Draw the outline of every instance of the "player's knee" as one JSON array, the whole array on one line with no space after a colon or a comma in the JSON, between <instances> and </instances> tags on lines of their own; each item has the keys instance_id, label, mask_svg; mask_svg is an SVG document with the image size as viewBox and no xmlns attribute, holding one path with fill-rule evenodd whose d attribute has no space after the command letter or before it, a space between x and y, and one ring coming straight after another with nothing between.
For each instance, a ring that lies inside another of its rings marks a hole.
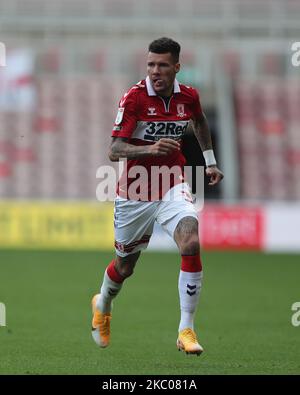
<instances>
[{"instance_id":1,"label":"player's knee","mask_svg":"<svg viewBox=\"0 0 300 395\"><path fill-rule=\"evenodd\" d=\"M198 255L196 254L200 253L200 246L198 238L194 237L190 237L189 239L182 240L179 247L180 247L180 251L181 255Z\"/></svg>"}]
</instances>

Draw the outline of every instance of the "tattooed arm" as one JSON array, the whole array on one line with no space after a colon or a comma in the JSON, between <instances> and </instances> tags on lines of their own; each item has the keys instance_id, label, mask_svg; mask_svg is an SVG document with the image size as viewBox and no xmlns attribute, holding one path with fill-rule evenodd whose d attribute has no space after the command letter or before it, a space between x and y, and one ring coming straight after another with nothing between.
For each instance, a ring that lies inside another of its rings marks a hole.
<instances>
[{"instance_id":1,"label":"tattooed arm","mask_svg":"<svg viewBox=\"0 0 300 395\"><path fill-rule=\"evenodd\" d=\"M194 121L193 127L194 133L202 150L204 156L206 160L207 167L206 168L206 173L210 180L209 185L214 185L218 183L222 180L224 176L222 172L218 168L214 161L213 148L212 143L211 136L207 120L205 114L202 112L200 116L196 119ZM208 162L207 158L212 161L212 165ZM210 157L212 155L213 159Z\"/></svg>"},{"instance_id":2,"label":"tattooed arm","mask_svg":"<svg viewBox=\"0 0 300 395\"><path fill-rule=\"evenodd\" d=\"M168 155L174 150L180 150L180 145L177 141L167 138L163 138L158 141L154 144L148 145L138 146L128 143L128 139L124 138L117 137L113 137L109 152L109 157L111 161L119 161L120 158L135 159L152 156L163 156Z\"/></svg>"},{"instance_id":3,"label":"tattooed arm","mask_svg":"<svg viewBox=\"0 0 300 395\"><path fill-rule=\"evenodd\" d=\"M193 127L194 133L203 152L207 150L213 150L211 136L209 129L209 127L205 114L202 112L201 116L198 119L194 120Z\"/></svg>"}]
</instances>

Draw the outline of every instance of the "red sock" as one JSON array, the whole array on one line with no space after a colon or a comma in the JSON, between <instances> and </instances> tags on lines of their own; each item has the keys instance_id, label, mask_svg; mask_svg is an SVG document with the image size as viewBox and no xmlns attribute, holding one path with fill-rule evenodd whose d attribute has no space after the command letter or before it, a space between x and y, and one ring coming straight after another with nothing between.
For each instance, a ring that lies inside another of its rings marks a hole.
<instances>
[{"instance_id":1,"label":"red sock","mask_svg":"<svg viewBox=\"0 0 300 395\"><path fill-rule=\"evenodd\" d=\"M196 254L198 255L182 255L181 268L182 271L187 272L201 272L202 270L202 265L201 261L200 254Z\"/></svg>"},{"instance_id":2,"label":"red sock","mask_svg":"<svg viewBox=\"0 0 300 395\"><path fill-rule=\"evenodd\" d=\"M107 272L107 274L111 280L117 283L122 283L125 279L124 277L119 274L115 268L115 262L113 259L108 266L106 270Z\"/></svg>"}]
</instances>

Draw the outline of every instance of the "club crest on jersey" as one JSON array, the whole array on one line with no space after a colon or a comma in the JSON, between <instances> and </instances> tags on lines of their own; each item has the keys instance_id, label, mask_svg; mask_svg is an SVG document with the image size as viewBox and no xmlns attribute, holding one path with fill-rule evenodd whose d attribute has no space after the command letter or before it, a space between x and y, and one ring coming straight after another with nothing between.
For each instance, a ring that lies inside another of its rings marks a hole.
<instances>
[{"instance_id":1,"label":"club crest on jersey","mask_svg":"<svg viewBox=\"0 0 300 395\"><path fill-rule=\"evenodd\" d=\"M186 115L184 111L184 104L177 104L177 116L182 117L184 117Z\"/></svg>"},{"instance_id":2,"label":"club crest on jersey","mask_svg":"<svg viewBox=\"0 0 300 395\"><path fill-rule=\"evenodd\" d=\"M120 107L118 110L118 111L115 122L116 125L120 125L122 121L124 113L124 108Z\"/></svg>"},{"instance_id":3,"label":"club crest on jersey","mask_svg":"<svg viewBox=\"0 0 300 395\"><path fill-rule=\"evenodd\" d=\"M148 107L148 114L146 115L157 115L156 110L156 108L154 107Z\"/></svg>"}]
</instances>

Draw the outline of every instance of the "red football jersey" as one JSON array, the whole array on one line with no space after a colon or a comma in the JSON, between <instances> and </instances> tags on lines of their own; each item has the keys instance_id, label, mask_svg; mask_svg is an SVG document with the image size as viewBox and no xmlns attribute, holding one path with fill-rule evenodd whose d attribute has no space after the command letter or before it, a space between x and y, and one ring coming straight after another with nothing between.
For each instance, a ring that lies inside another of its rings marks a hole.
<instances>
[{"instance_id":1,"label":"red football jersey","mask_svg":"<svg viewBox=\"0 0 300 395\"><path fill-rule=\"evenodd\" d=\"M168 101L157 95L152 86L148 76L145 80L141 81L132 87L120 100L118 112L112 133L113 137L128 138L128 143L135 145L144 145L153 144L161 138L168 138L175 139L180 141L187 129L189 121L199 117L202 111L198 93L194 88L180 84L175 79L174 88L174 93ZM117 194L125 198L135 200L160 200L171 187L183 181L183 168L186 161L181 151L175 150L167 156L151 156L133 160L127 160L127 165L117 187ZM161 166L167 166L161 169L170 169L176 166L176 170L180 168L180 175L177 170L170 176L169 185L165 187L161 176L159 176L159 183L154 182L154 175ZM143 178L143 186L138 186L138 180ZM134 166L142 166L146 170L141 173L139 168ZM140 193L142 187L147 193ZM132 193L136 186L136 194ZM135 194L136 198L131 197Z\"/></svg>"}]
</instances>

